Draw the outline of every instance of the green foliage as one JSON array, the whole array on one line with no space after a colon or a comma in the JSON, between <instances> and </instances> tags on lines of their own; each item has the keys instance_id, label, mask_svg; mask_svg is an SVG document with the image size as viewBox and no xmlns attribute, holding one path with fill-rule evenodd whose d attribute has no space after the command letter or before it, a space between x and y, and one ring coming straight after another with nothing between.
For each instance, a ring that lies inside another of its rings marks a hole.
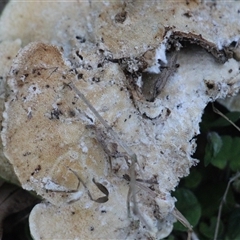
<instances>
[{"instance_id":1,"label":"green foliage","mask_svg":"<svg viewBox=\"0 0 240 240\"><path fill-rule=\"evenodd\" d=\"M201 205L202 209L202 216L201 214L202 219L204 219L209 222L212 216L217 216L219 206L226 188L227 184L227 183L220 181L217 183L216 181L208 179L207 182L202 182L198 189L194 191L199 191L195 193L197 198ZM235 202L233 193L231 189L229 190L226 201L227 204L225 209L224 207L224 212L227 212L229 207L230 208L233 206ZM216 171L213 171L214 175L215 175Z\"/></svg>"},{"instance_id":2,"label":"green foliage","mask_svg":"<svg viewBox=\"0 0 240 240\"><path fill-rule=\"evenodd\" d=\"M179 211L183 213L185 217L193 227L197 224L201 215L201 207L197 199L193 193L190 190L182 188L179 188L174 194L174 195L178 201L177 200L176 206ZM186 231L186 229L180 222L176 222L174 227L176 230L185 231Z\"/></svg>"},{"instance_id":3,"label":"green foliage","mask_svg":"<svg viewBox=\"0 0 240 240\"><path fill-rule=\"evenodd\" d=\"M233 182L233 186L234 190L238 193L240 193L240 179L239 178L237 179Z\"/></svg>"},{"instance_id":4,"label":"green foliage","mask_svg":"<svg viewBox=\"0 0 240 240\"><path fill-rule=\"evenodd\" d=\"M205 153L204 162L206 167L210 162L213 166L214 166L220 169L224 169L228 163L230 168L233 171L239 171L240 169L240 137L222 136L219 135L215 132L210 132L208 138L208 145L206 146Z\"/></svg>"},{"instance_id":5,"label":"green foliage","mask_svg":"<svg viewBox=\"0 0 240 240\"><path fill-rule=\"evenodd\" d=\"M240 239L240 209L238 208L239 209L234 209L231 214L229 218L228 227L227 231L228 233L228 237L229 235L230 239Z\"/></svg>"},{"instance_id":6,"label":"green foliage","mask_svg":"<svg viewBox=\"0 0 240 240\"><path fill-rule=\"evenodd\" d=\"M206 114L204 114L202 118L202 123L201 121L200 126L202 133L208 131L212 128L231 127L231 123L224 118L220 116L213 112L211 104L209 104L207 108L208 108ZM240 112L224 112L224 115L231 121L235 123L240 119Z\"/></svg>"},{"instance_id":7,"label":"green foliage","mask_svg":"<svg viewBox=\"0 0 240 240\"><path fill-rule=\"evenodd\" d=\"M214 237L215 230L217 221L217 218L216 217L212 217L210 220L210 223L202 222L201 222L199 226L199 230L202 234L205 237L209 239L213 239ZM220 222L220 226L221 232L220 230L219 234L220 236L223 231L223 224L224 223Z\"/></svg>"},{"instance_id":8,"label":"green foliage","mask_svg":"<svg viewBox=\"0 0 240 240\"><path fill-rule=\"evenodd\" d=\"M200 172L195 169L192 169L191 173L188 177L184 179L184 186L187 188L192 189L190 188L195 188L199 185L202 180L202 176Z\"/></svg>"},{"instance_id":9,"label":"green foliage","mask_svg":"<svg viewBox=\"0 0 240 240\"><path fill-rule=\"evenodd\" d=\"M240 133L232 124L222 117L213 112L211 104L209 104L205 111L200 125L201 133L198 137L197 141L198 147L196 153L193 157L198 158L200 162L197 167L193 167L189 176L181 180L179 187L173 194L177 199L176 207L188 220L193 227L193 229L199 239L204 240L214 239L217 222L219 223L219 228L217 240L240 240L240 178L236 178L230 186L224 202L222 200L228 184L229 180L240 171ZM186 228L179 223L174 224L174 230L168 239L174 240L187 238ZM238 126L240 125L240 112L229 112L220 105L216 106L224 115ZM218 218L219 207L222 202L222 205L221 218Z\"/></svg>"},{"instance_id":10,"label":"green foliage","mask_svg":"<svg viewBox=\"0 0 240 240\"><path fill-rule=\"evenodd\" d=\"M219 118L215 121L209 124L210 127L224 127L229 126L232 124L224 118L221 117ZM226 117L233 122L237 122L235 121L239 120L240 116L240 112L229 112L225 114Z\"/></svg>"},{"instance_id":11,"label":"green foliage","mask_svg":"<svg viewBox=\"0 0 240 240\"><path fill-rule=\"evenodd\" d=\"M218 157L219 153L223 146L223 142L221 137L215 132L210 132L208 135L208 146L207 144L206 148L205 156L204 161L206 167L214 158Z\"/></svg>"}]
</instances>

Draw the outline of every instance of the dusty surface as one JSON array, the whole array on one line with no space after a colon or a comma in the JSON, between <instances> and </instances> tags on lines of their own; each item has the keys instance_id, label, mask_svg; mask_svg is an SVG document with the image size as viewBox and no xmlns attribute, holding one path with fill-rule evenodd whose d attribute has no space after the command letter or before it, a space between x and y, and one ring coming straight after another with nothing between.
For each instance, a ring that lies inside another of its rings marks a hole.
<instances>
[{"instance_id":1,"label":"dusty surface","mask_svg":"<svg viewBox=\"0 0 240 240\"><path fill-rule=\"evenodd\" d=\"M203 110L208 102L235 94L239 89L239 70L237 42L239 38L238 13L239 3L201 3L197 1L180 1L177 7L165 1L161 3L136 1L123 3L39 3L35 2L18 4L12 2L5 11L0 22L1 38L13 40L20 37L23 47L32 41L41 41L46 43L33 43L21 50L12 65L8 80L8 84L11 91L6 104L2 136L5 154L11 163L23 187L29 190L34 190L51 203L41 203L33 209L30 218L30 228L35 239L70 238L114 238L118 239L135 238L163 238L170 233L174 219L172 212L175 200L170 194L178 184L180 178L187 175L191 166L195 165L197 161L191 157L196 147L195 138L198 133ZM109 134L97 118L69 86L70 81L75 84L128 147L137 155L138 163L135 167L137 196L137 205L131 195L129 199L130 205L130 218L127 209L129 182L124 175L131 175L128 164L132 159ZM148 79L153 79L153 84L161 85L159 81L165 80L165 84L153 96L146 97L144 86ZM19 21L7 19L10 10ZM164 74L164 66L172 69L170 74ZM171 63L173 52L177 54L176 63ZM160 75L149 75L145 78L146 70ZM139 186L139 179L148 181ZM92 201L104 197L104 202ZM136 206L140 209L134 212Z\"/></svg>"},{"instance_id":2,"label":"dusty surface","mask_svg":"<svg viewBox=\"0 0 240 240\"><path fill-rule=\"evenodd\" d=\"M5 81L7 76L9 72L10 67L12 63L13 57L14 59L21 45L21 41L20 40L16 40L14 41L7 41L1 42L0 47L0 58L1 60L0 69L0 113L1 111L0 118L0 123L2 123L3 118L2 113L4 109L4 104L6 92L6 85ZM0 142L0 176L6 180L16 184L19 184L17 177L14 172L12 165L9 163L8 159L4 156L2 148L2 142Z\"/></svg>"},{"instance_id":3,"label":"dusty surface","mask_svg":"<svg viewBox=\"0 0 240 240\"><path fill-rule=\"evenodd\" d=\"M127 88L128 84L120 67L114 63L105 63L101 74L96 82L94 73L102 59L95 49L88 58L84 53L90 49L81 50L86 62L91 62L91 71L82 66L73 71L65 64L60 53L56 48L42 44L32 44L20 52L14 63L9 80L9 84L13 92L10 97L6 107L3 135L6 156L10 159L25 189L34 190L55 205L62 205L63 212L73 208L86 209L83 217L85 224L97 222L100 209L104 208L105 213L104 218L101 222L103 228L114 221L117 227L126 228L130 223L127 217L126 206L128 183L122 176L129 173L127 165L123 157L124 151L110 137L103 134L103 127L96 118L67 84L71 81L83 92L103 117L121 137L124 142L137 154L139 164L145 180L157 181L157 185L153 184L148 185L158 194L159 201L154 197L149 199L149 193L142 189L138 195L140 211L150 226L151 234L156 233L162 236L156 229L162 218L168 219L163 224L171 224L171 216L167 217L173 206L174 201L168 194L177 184L180 177L188 174L188 168L196 162L189 156L194 152L195 144L193 137L198 134L198 123L201 118L202 110L210 98L223 97L234 92L234 84L237 80L238 70L238 63L231 59L224 67L216 62L212 56L197 48L179 52L178 60L181 64L162 92L153 103L148 103L160 114L153 119L147 118L142 101L138 110ZM77 193L68 193L77 188L78 179L69 169L75 170L95 199L104 195L96 187L92 179L103 184L109 190L109 201L100 204L90 200L85 188L81 183ZM103 151L103 147L99 142L106 144L105 148L112 148L111 142L117 145L117 152L112 152L112 171L109 167L109 153ZM84 236L99 236L99 232L87 231ZM204 76L196 77L196 67L202 73L201 65L204 69ZM231 79L232 88L228 86L224 78L227 74ZM113 234L113 228L109 228L101 237ZM64 206L67 202L80 199L72 206ZM159 209L160 217L152 215L155 208ZM123 232L114 230L118 238L123 237ZM69 222L77 216L68 213ZM141 234L150 234L145 232L143 222ZM143 178L137 169L137 178ZM201 62L207 63L210 68L206 68ZM119 214L117 219L114 218L116 210ZM57 234L49 232L49 238ZM185 84L186 74L190 81ZM234 69L229 76L229 68ZM83 79L77 79L80 73ZM83 77L88 73L88 78ZM188 140L178 141L183 138ZM55 207L50 211L56 211Z\"/></svg>"}]
</instances>

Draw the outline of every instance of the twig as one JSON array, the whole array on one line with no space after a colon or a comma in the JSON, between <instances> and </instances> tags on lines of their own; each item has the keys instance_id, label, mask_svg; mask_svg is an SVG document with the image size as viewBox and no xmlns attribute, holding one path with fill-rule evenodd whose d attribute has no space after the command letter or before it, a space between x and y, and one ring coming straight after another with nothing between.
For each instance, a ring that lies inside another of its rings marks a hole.
<instances>
[{"instance_id":1,"label":"twig","mask_svg":"<svg viewBox=\"0 0 240 240\"><path fill-rule=\"evenodd\" d=\"M226 116L215 107L213 103L212 102L212 107L214 112L218 114L225 119L230 123L239 131L240 131L240 128Z\"/></svg>"},{"instance_id":2,"label":"twig","mask_svg":"<svg viewBox=\"0 0 240 240\"><path fill-rule=\"evenodd\" d=\"M240 172L239 171L236 175L229 180L228 184L219 207L217 221L214 236L214 240L217 240L219 229L220 222L221 218L222 209L223 205L226 201L226 199L230 185L232 182L240 176ZM212 104L212 107L214 112L218 114L225 119L230 123L239 131L240 131L240 128L226 116L214 106L213 102Z\"/></svg>"},{"instance_id":3,"label":"twig","mask_svg":"<svg viewBox=\"0 0 240 240\"><path fill-rule=\"evenodd\" d=\"M237 174L229 180L227 187L223 196L222 200L220 204L218 213L217 222L214 235L214 240L217 240L219 228L221 217L222 209L223 205L226 201L226 199L230 185L231 183L239 177L240 177L240 172L237 172L239 173L235 173Z\"/></svg>"},{"instance_id":4,"label":"twig","mask_svg":"<svg viewBox=\"0 0 240 240\"><path fill-rule=\"evenodd\" d=\"M173 215L177 218L177 220L183 224L187 229L188 227L189 232L190 232L194 231L192 229L192 227L186 218L182 215L180 211L175 207L173 211Z\"/></svg>"},{"instance_id":5,"label":"twig","mask_svg":"<svg viewBox=\"0 0 240 240\"><path fill-rule=\"evenodd\" d=\"M94 178L92 180L93 182L101 192L105 194L105 197L99 197L98 199L94 199L91 194L89 190L86 185L77 173L73 170L69 168L67 169L70 170L77 178L79 182L78 185L78 189L80 185L80 181L82 183L84 187L87 191L88 195L91 200L99 203L103 203L108 201L109 192L106 187L101 184L97 182L96 182ZM74 201L70 201L67 203L71 203Z\"/></svg>"},{"instance_id":6,"label":"twig","mask_svg":"<svg viewBox=\"0 0 240 240\"><path fill-rule=\"evenodd\" d=\"M129 186L129 193L128 197L130 198L132 195L133 201L133 212L135 213L139 213L138 206L137 208L136 193L136 188L135 190L136 183L135 168L135 164L138 163L136 154L126 145L107 123L93 106L87 99L71 81L68 85L70 88L74 90L74 91L88 107L98 119L101 123L111 135L114 139L126 152L129 156L131 160L131 162L129 165L129 171L131 178L131 180Z\"/></svg>"},{"instance_id":7,"label":"twig","mask_svg":"<svg viewBox=\"0 0 240 240\"><path fill-rule=\"evenodd\" d=\"M172 213L177 219L180 222L187 228L188 228L188 240L191 240L192 235L193 231L192 227L186 218L182 215L180 211L175 207ZM161 198L160 194L155 192L151 190L147 187L145 186L141 183L137 181L136 182L136 186L141 189L147 192L149 197L151 197L154 201L157 198ZM129 176L125 174L124 176L123 176L125 180L129 181L131 180ZM194 236L196 237L196 234Z\"/></svg>"},{"instance_id":8,"label":"twig","mask_svg":"<svg viewBox=\"0 0 240 240\"><path fill-rule=\"evenodd\" d=\"M160 76L156 84L156 90L157 96L165 86L170 76L172 76L175 72L177 68L176 69L177 56L177 52L175 51L170 59L169 58L168 66L164 68L163 69L161 73L158 75Z\"/></svg>"},{"instance_id":9,"label":"twig","mask_svg":"<svg viewBox=\"0 0 240 240\"><path fill-rule=\"evenodd\" d=\"M101 123L111 135L115 140L127 153L133 161L134 162L136 163L137 162L137 158L135 153L124 143L112 129L102 117L98 112L86 98L71 81L68 85L72 88L75 92L83 101L93 113L99 120Z\"/></svg>"}]
</instances>

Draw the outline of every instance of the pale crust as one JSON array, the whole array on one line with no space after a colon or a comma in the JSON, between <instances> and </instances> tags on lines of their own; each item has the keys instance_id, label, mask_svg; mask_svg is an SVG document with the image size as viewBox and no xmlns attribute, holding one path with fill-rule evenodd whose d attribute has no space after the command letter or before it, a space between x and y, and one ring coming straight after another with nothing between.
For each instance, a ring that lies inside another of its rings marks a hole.
<instances>
[{"instance_id":1,"label":"pale crust","mask_svg":"<svg viewBox=\"0 0 240 240\"><path fill-rule=\"evenodd\" d=\"M131 238L163 238L170 233L174 219L172 215L175 199L169 194L178 184L181 177L188 175L190 167L197 162L191 157L196 147L195 137L199 132L199 125L203 110L209 101L235 94L239 89L239 63L222 50L233 41L238 41L238 31L233 31L237 26L235 6L218 4L203 4L197 1L180 1L176 9L166 1L160 6L142 1L127 4L113 3L107 6L92 2L91 10L85 5L81 10L83 15L81 33L85 33L86 43L81 42L73 35L79 31L72 19L80 19L75 4L72 17L58 25L59 19L52 18L53 31L47 30L46 42L54 41L58 45L64 45L64 54L57 46L41 43L32 43L20 51L11 68L8 83L12 91L6 103L2 135L5 152L24 188L35 191L50 203L37 205L31 213L30 222L31 232L35 239L69 238L73 239L82 238L102 239L111 238L120 239ZM147 102L131 84L131 80L120 67L127 63L126 69L133 73L138 67L138 59L144 68L156 64L158 54L163 62L167 45L180 40L187 40L209 50L211 55L197 46L179 51L177 61L180 66L168 78L165 86L153 102ZM119 136L137 155L142 174L136 166L137 177L157 182L153 186L158 197L157 202L148 191L141 189L137 194L139 208L143 218L150 224L148 229L141 220L139 226L133 223L127 213L127 197L129 184L122 176L129 173L123 149L108 134L100 122L76 95L68 85L71 80L86 97ZM101 203L90 200L87 189L91 192L94 200L104 195L94 183L93 178L109 190L109 201ZM24 45L35 39L44 39L44 32L29 36L26 30L26 35L22 35ZM231 31L219 17L224 10L232 19ZM38 12L40 18L45 6L39 5ZM36 20L36 24L41 24L47 28L47 22ZM91 11L91 20L86 22L87 11ZM69 23L73 23L69 31L62 31ZM88 189L81 184L77 190L79 182L76 173ZM116 149L118 154L112 155L112 170L109 159ZM33 8L32 3L24 3L29 9ZM75 38L66 41L65 35ZM128 30L124 34L124 29L132 30L131 35ZM153 54L149 58L148 50ZM226 63L217 63L216 59ZM8 37L8 32L2 36ZM96 44L89 42L90 38ZM158 216L154 214L157 208ZM54 3L61 9L60 4ZM21 24L25 25L22 19Z\"/></svg>"}]
</instances>

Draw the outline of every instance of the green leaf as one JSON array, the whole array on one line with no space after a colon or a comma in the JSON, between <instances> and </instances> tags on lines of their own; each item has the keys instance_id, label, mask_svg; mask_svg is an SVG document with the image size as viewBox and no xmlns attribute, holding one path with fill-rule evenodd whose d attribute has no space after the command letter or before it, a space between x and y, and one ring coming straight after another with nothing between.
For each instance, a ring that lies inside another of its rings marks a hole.
<instances>
[{"instance_id":1,"label":"green leaf","mask_svg":"<svg viewBox=\"0 0 240 240\"><path fill-rule=\"evenodd\" d=\"M177 200L176 204L176 208L180 211L193 227L197 224L201 215L201 207L197 199L193 193L189 190L188 189L180 188L175 191L173 195L175 196ZM174 229L177 230L182 231L186 231L186 228L179 222L178 222L174 224Z\"/></svg>"},{"instance_id":2,"label":"green leaf","mask_svg":"<svg viewBox=\"0 0 240 240\"><path fill-rule=\"evenodd\" d=\"M205 150L204 163L206 167L210 162L213 166L214 166L220 169L224 169L229 162L230 168L232 171L236 172L240 170L240 138L238 137L233 138L229 136L220 136L216 133L215 132L211 132L208 136L208 143L206 146Z\"/></svg>"},{"instance_id":3,"label":"green leaf","mask_svg":"<svg viewBox=\"0 0 240 240\"><path fill-rule=\"evenodd\" d=\"M240 178L236 179L233 183L233 187L234 189L237 193L240 193Z\"/></svg>"},{"instance_id":4,"label":"green leaf","mask_svg":"<svg viewBox=\"0 0 240 240\"><path fill-rule=\"evenodd\" d=\"M232 171L236 172L240 170L240 138L238 137L233 138L229 136L224 136L220 137L221 139L221 144L219 143L220 141L217 137L212 134L211 134L209 139L211 139L206 147L205 152L204 162L205 160L205 166L210 163L214 166L220 169L224 169L229 162L230 168ZM215 143L212 141L216 141Z\"/></svg>"},{"instance_id":5,"label":"green leaf","mask_svg":"<svg viewBox=\"0 0 240 240\"><path fill-rule=\"evenodd\" d=\"M223 144L222 140L219 134L215 132L210 132L208 135L208 141L212 144L213 156L214 157L218 154Z\"/></svg>"},{"instance_id":6,"label":"green leaf","mask_svg":"<svg viewBox=\"0 0 240 240\"><path fill-rule=\"evenodd\" d=\"M214 238L215 228L216 230L217 219L216 217L212 217L210 220L210 225L205 222L201 222L199 226L199 229L202 234L206 237L210 239L213 239ZM223 231L223 225L221 221L220 222L218 235L218 239L220 239L219 237Z\"/></svg>"},{"instance_id":7,"label":"green leaf","mask_svg":"<svg viewBox=\"0 0 240 240\"><path fill-rule=\"evenodd\" d=\"M200 124L200 128L202 133L210 132L209 131L210 127L211 129L211 124L215 121L216 121L218 117L217 114L214 113L211 106L209 105L205 108L204 113L202 117L202 122Z\"/></svg>"},{"instance_id":8,"label":"green leaf","mask_svg":"<svg viewBox=\"0 0 240 240\"><path fill-rule=\"evenodd\" d=\"M233 139L229 136L222 136L222 146L220 150L211 160L211 164L220 169L224 169L226 166L228 161L231 157L232 153L232 145Z\"/></svg>"},{"instance_id":9,"label":"green leaf","mask_svg":"<svg viewBox=\"0 0 240 240\"><path fill-rule=\"evenodd\" d=\"M201 204L202 209L203 209L201 217L204 219L210 219L211 216L217 216L219 207L219 205L222 199L227 186L227 181L217 181L217 185L215 180L211 182L207 181L207 184L206 182L198 187L196 194L198 200ZM224 214L230 212L231 212L231 207L235 205L235 200L233 194L232 189L230 188L227 195L226 204L224 204L223 209ZM216 179L218 177L213 174L211 177Z\"/></svg>"},{"instance_id":10,"label":"green leaf","mask_svg":"<svg viewBox=\"0 0 240 240\"><path fill-rule=\"evenodd\" d=\"M211 161L212 163L212 159L216 157L220 151L223 145L223 141L219 134L215 132L210 132L208 135L208 144L207 144L205 149L204 164L206 167Z\"/></svg>"},{"instance_id":11,"label":"green leaf","mask_svg":"<svg viewBox=\"0 0 240 240\"><path fill-rule=\"evenodd\" d=\"M230 236L230 239L236 239L237 236L240 235L240 229L239 225L240 221L240 209L235 209L230 216L228 223L228 228L227 233L228 231L228 236Z\"/></svg>"},{"instance_id":12,"label":"green leaf","mask_svg":"<svg viewBox=\"0 0 240 240\"><path fill-rule=\"evenodd\" d=\"M231 156L229 160L230 160L230 166L231 170L236 172L240 170L240 138L238 137L237 137L233 138L233 139L231 151Z\"/></svg>"},{"instance_id":13,"label":"green leaf","mask_svg":"<svg viewBox=\"0 0 240 240\"><path fill-rule=\"evenodd\" d=\"M222 127L229 126L232 124L224 118L222 117L220 117L220 118L210 124L211 127ZM233 122L235 122L239 120L240 116L240 112L228 112L230 113L226 113L225 116L230 120Z\"/></svg>"},{"instance_id":14,"label":"green leaf","mask_svg":"<svg viewBox=\"0 0 240 240\"><path fill-rule=\"evenodd\" d=\"M190 171L192 172L184 179L184 186L187 188L196 188L200 183L202 179L202 176L200 172L195 169L194 169Z\"/></svg>"},{"instance_id":15,"label":"green leaf","mask_svg":"<svg viewBox=\"0 0 240 240\"><path fill-rule=\"evenodd\" d=\"M238 235L234 238L233 238L228 235L226 236L224 240L239 240L240 238L240 234Z\"/></svg>"}]
</instances>

